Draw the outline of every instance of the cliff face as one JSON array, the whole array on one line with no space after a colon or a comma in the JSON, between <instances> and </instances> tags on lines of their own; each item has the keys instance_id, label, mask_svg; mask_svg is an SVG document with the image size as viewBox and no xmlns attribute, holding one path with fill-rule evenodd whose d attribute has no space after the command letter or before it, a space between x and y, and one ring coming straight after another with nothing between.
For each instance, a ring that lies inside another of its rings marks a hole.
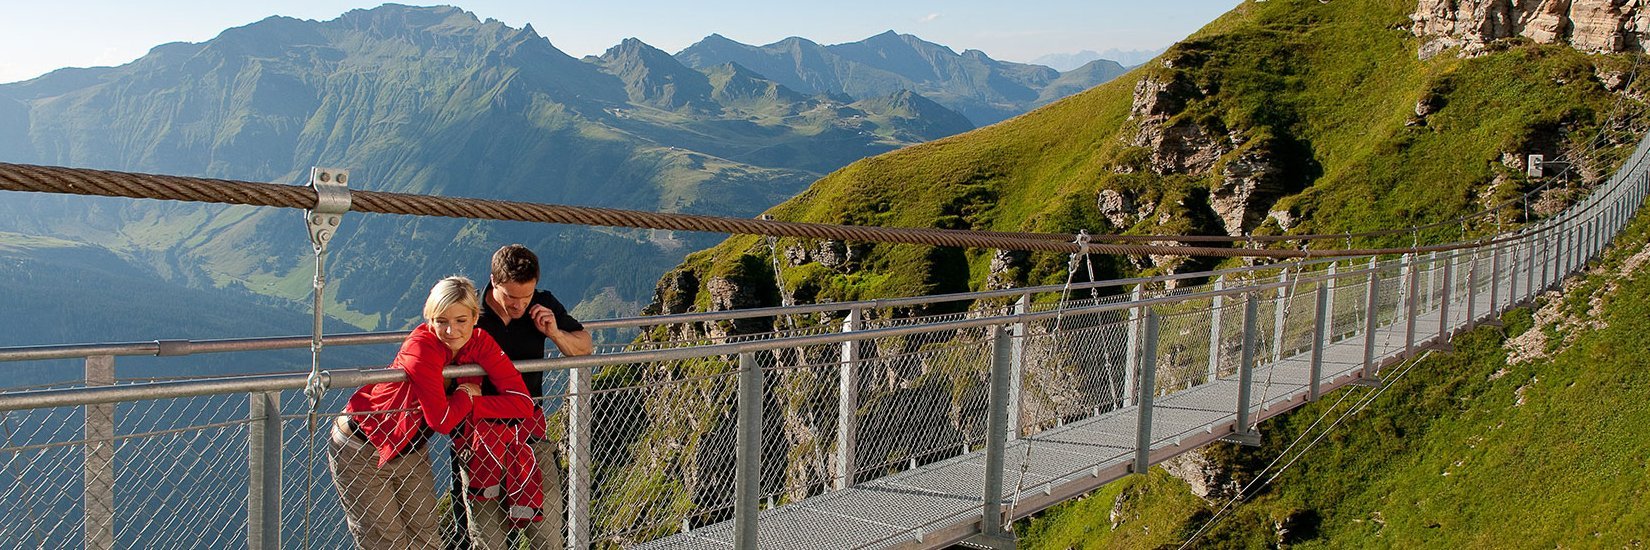
<instances>
[{"instance_id":1,"label":"cliff face","mask_svg":"<svg viewBox=\"0 0 1650 550\"><path fill-rule=\"evenodd\" d=\"M1505 38L1524 37L1538 43L1566 43L1584 51L1603 52L1644 51L1645 38L1650 32L1650 17L1644 0L1420 0L1416 12L1412 15L1414 35L1428 40L1420 48L1420 56L1425 59L1452 47L1460 47L1461 56L1482 55L1489 43Z\"/></svg>"}]
</instances>

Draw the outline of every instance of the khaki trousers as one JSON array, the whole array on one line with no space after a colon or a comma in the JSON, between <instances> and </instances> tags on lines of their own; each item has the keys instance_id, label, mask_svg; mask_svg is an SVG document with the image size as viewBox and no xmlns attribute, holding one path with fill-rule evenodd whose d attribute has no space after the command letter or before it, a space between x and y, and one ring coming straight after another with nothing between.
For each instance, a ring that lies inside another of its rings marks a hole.
<instances>
[{"instance_id":1,"label":"khaki trousers","mask_svg":"<svg viewBox=\"0 0 1650 550\"><path fill-rule=\"evenodd\" d=\"M395 458L381 468L377 466L378 455L376 448L352 436L348 430L345 418L341 417L330 431L328 464L346 516L348 527L358 547L366 550L439 548L441 543L433 477L426 448Z\"/></svg>"},{"instance_id":2,"label":"khaki trousers","mask_svg":"<svg viewBox=\"0 0 1650 550\"><path fill-rule=\"evenodd\" d=\"M531 550L564 550L565 492L555 442L538 442L530 444L542 474L544 498L543 521L530 523L523 531ZM489 501L474 501L464 498L472 547L476 550L504 550L512 547L508 541L508 522L502 499ZM467 472L464 476L464 485L468 486Z\"/></svg>"}]
</instances>

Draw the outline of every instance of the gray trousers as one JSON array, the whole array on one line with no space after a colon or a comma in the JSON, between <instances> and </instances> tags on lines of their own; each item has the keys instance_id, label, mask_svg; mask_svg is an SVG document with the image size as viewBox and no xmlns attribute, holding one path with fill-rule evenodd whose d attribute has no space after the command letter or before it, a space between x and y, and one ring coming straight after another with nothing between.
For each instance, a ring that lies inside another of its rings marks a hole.
<instances>
[{"instance_id":1,"label":"gray trousers","mask_svg":"<svg viewBox=\"0 0 1650 550\"><path fill-rule=\"evenodd\" d=\"M555 443L549 442L532 443L533 453L543 476L544 507L543 512L544 520L532 523L522 530L531 550L562 550L566 548L564 540L565 506L565 493ZM504 550L510 548L507 535L509 527L502 499L487 501L474 501L464 498L472 548L476 550ZM464 481L468 487L468 477L466 473Z\"/></svg>"},{"instance_id":2,"label":"gray trousers","mask_svg":"<svg viewBox=\"0 0 1650 550\"><path fill-rule=\"evenodd\" d=\"M349 434L342 416L330 431L328 464L343 507L349 529L358 547L366 550L439 548L441 543L433 477L426 448L394 459L381 468L377 466L377 449Z\"/></svg>"}]
</instances>

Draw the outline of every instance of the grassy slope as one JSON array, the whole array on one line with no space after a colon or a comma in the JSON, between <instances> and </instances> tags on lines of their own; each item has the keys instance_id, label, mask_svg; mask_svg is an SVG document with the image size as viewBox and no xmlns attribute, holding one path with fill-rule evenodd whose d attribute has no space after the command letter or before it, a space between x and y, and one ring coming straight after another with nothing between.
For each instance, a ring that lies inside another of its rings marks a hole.
<instances>
[{"instance_id":1,"label":"grassy slope","mask_svg":"<svg viewBox=\"0 0 1650 550\"><path fill-rule=\"evenodd\" d=\"M871 225L1029 231L1209 232L1206 198L1224 163L1259 147L1286 166L1288 194L1274 206L1306 217L1293 232L1334 232L1422 224L1480 208L1495 176L1509 178L1495 193L1507 196L1534 185L1498 162L1503 152L1523 153L1572 145L1596 133L1597 122L1617 110L1617 100L1594 78L1594 67L1627 72L1631 59L1582 54L1562 46L1509 45L1494 55L1465 61L1446 54L1425 62L1416 58L1417 41L1406 29L1413 0L1244 3L1158 59L1118 79L1023 116L962 135L900 150L852 164L816 182L807 192L770 210L777 219ZM1142 77L1164 79L1178 75L1207 93L1173 118L1240 130L1249 138L1203 176L1116 173L1114 167L1139 164L1149 153L1130 144L1135 124L1127 120L1134 88ZM841 275L808 264L785 276L788 289L813 284L821 301L911 295L980 287L990 255L900 245L873 247L861 273ZM1149 219L1129 228L1111 228L1094 207L1096 192L1106 188L1131 190L1177 215L1161 226ZM746 254L766 255L764 240L735 236L714 249L689 257L684 267L712 275L725 274ZM1021 277L1026 284L1051 283L1063 275L1061 259L1038 253ZM1423 95L1441 97L1443 105L1421 126L1406 125ZM1438 239L1459 237L1458 230L1447 228L1424 237ZM1124 268L1120 262L1104 266L1110 276ZM1273 222L1258 232L1280 231Z\"/></svg>"},{"instance_id":2,"label":"grassy slope","mask_svg":"<svg viewBox=\"0 0 1650 550\"><path fill-rule=\"evenodd\" d=\"M1495 548L1638 547L1650 539L1650 501L1645 500L1650 472L1650 440L1643 437L1642 419L1650 416L1650 375L1641 364L1650 347L1642 322L1650 313L1650 276L1641 268L1618 278L1627 257L1650 250L1650 216L1641 215L1605 256L1600 268L1575 283L1560 307L1579 317L1601 319L1608 327L1596 331L1564 325L1533 327L1529 308L1508 313L1505 328L1483 327L1455 339L1456 353L1432 356L1394 384L1379 400L1335 429L1275 482L1228 514L1196 547L1267 547L1277 544L1276 524L1285 518L1304 518L1287 541L1297 547ZM1066 503L1021 526L1025 548L1097 548L1177 545L1204 524L1216 508L1190 495L1185 484L1155 469L1151 476L1121 480L1082 500ZM1335 408L1338 393L1261 426L1266 445L1253 451L1220 444L1211 452L1239 465L1237 479L1245 482L1324 413L1339 414L1366 389L1354 388L1352 398ZM1531 329L1571 334L1576 339L1547 360L1508 366L1505 339ZM1118 494L1127 492L1123 525L1113 532L1109 519ZM1593 315L1586 311L1595 299L1602 304Z\"/></svg>"}]
</instances>

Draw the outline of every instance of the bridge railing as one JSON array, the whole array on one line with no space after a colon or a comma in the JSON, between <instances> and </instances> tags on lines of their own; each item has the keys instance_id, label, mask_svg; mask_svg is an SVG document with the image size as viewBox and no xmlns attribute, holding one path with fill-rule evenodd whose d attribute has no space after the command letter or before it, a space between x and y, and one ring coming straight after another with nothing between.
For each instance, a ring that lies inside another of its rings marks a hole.
<instances>
[{"instance_id":1,"label":"bridge railing","mask_svg":"<svg viewBox=\"0 0 1650 550\"><path fill-rule=\"evenodd\" d=\"M719 540L718 529L731 528L730 544L757 533L764 540L841 540L857 545L931 544L1029 514L1099 480L1105 463L1137 468L1173 455L1162 446L1203 437L1185 427L1221 426L1240 439L1260 420L1293 406L1283 387L1304 382L1311 396L1352 379L1373 379L1379 367L1547 289L1597 255L1646 198L1644 143L1620 171L1585 200L1546 221L1458 250L1377 258L1327 259L1196 274L1077 284L1102 296L1069 301L1060 286L939 296L593 322L592 329L778 319L775 330L757 335L693 334L661 345L624 347L596 356L523 362L521 369L547 371L567 388L545 402L567 469L567 483L550 497L567 501L569 541L574 547L643 545L656 540ZM355 386L400 379L386 369L330 369L331 386L311 418L302 373L120 384L114 357L284 349L310 345L308 337L11 348L0 350L0 360L80 359L85 383L0 393L0 542L4 546L105 548L135 546L347 547L351 542L326 461L328 428ZM916 496L976 494L976 499L939 498L868 533L823 533L776 511L936 467L966 470L957 487L906 488ZM1065 426L1116 416L1128 410L1140 420L1113 443L1060 440ZM406 333L330 335L327 346L394 343ZM1153 403L1220 394L1203 389L1242 387L1234 400L1158 407ZM445 438L430 442L438 488L449 482ZM875 317L898 308L920 312L948 302L953 313L911 318ZM1207 423L1170 421L1188 410L1209 416ZM1053 458L1082 454L1077 468ZM476 374L473 366L449 371L450 375ZM1291 380L1290 364L1310 374Z\"/></svg>"}]
</instances>

